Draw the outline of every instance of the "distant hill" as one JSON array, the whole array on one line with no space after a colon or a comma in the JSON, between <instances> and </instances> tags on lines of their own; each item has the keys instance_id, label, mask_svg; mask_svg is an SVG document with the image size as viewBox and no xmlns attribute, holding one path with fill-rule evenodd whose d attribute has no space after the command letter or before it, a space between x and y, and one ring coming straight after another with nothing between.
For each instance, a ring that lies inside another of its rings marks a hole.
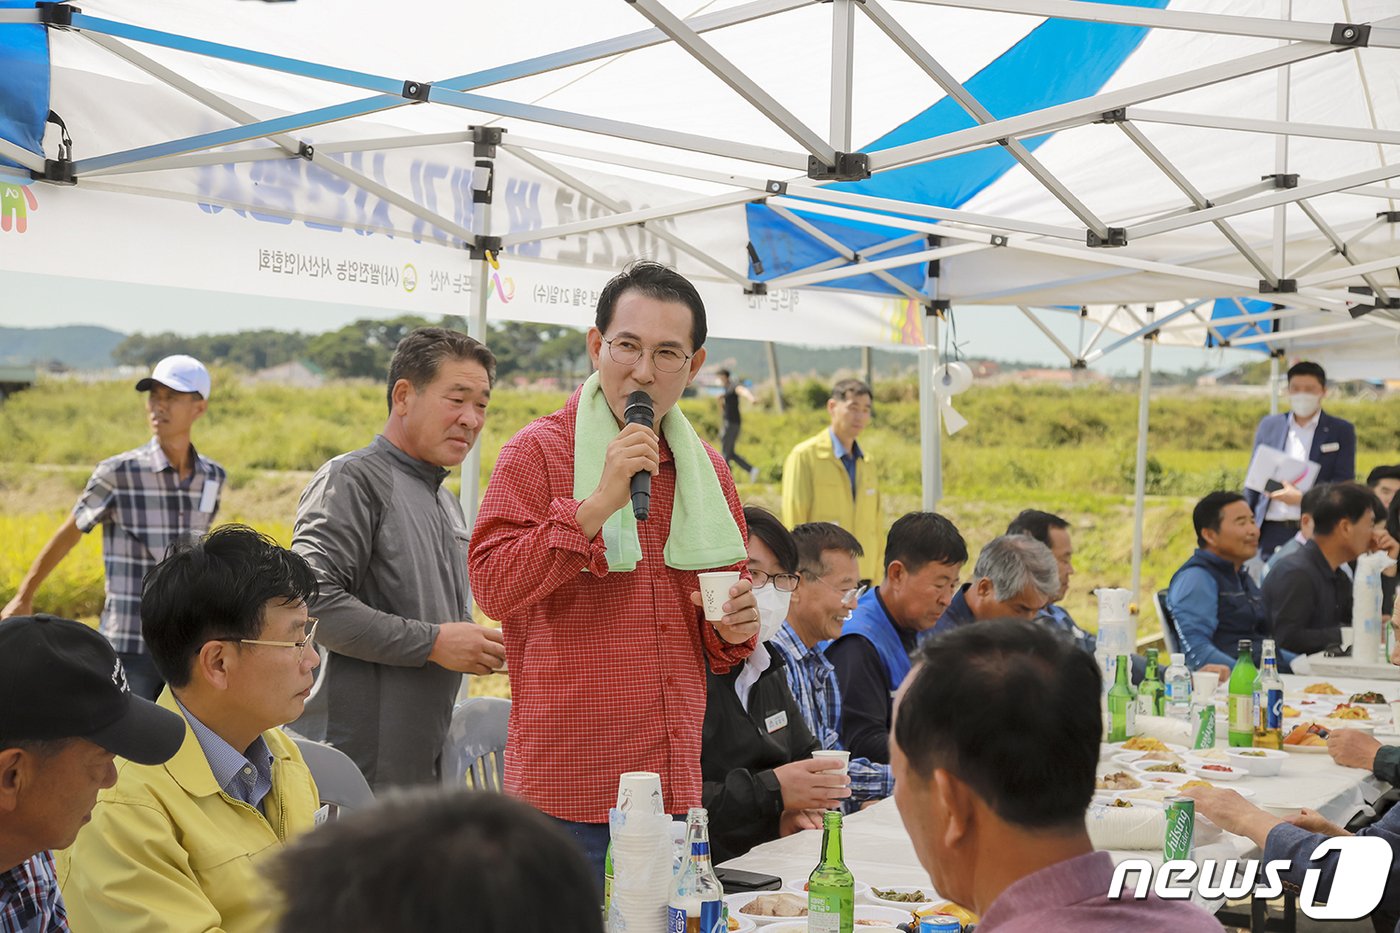
<instances>
[{"instance_id":1,"label":"distant hill","mask_svg":"<svg viewBox=\"0 0 1400 933\"><path fill-rule=\"evenodd\" d=\"M58 327L28 329L0 327L0 365L47 365L55 362L71 369L102 369L113 365L112 351L127 335L104 327L77 325Z\"/></svg>"}]
</instances>

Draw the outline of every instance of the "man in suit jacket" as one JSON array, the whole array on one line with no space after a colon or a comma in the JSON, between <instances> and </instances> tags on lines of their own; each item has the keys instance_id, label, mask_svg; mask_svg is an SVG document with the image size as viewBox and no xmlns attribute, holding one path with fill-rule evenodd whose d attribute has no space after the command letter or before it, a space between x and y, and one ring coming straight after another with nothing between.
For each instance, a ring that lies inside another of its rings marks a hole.
<instances>
[{"instance_id":1,"label":"man in suit jacket","mask_svg":"<svg viewBox=\"0 0 1400 933\"><path fill-rule=\"evenodd\" d=\"M1315 462L1321 465L1314 484L1349 481L1355 478L1355 429L1351 423L1323 412L1320 405L1326 394L1326 373L1320 365L1305 361L1291 367L1287 374L1290 413L1265 416L1258 424L1253 447L1266 446L1284 451L1293 457ZM1260 527L1259 557L1266 561L1278 547L1294 536L1299 527L1302 490L1286 482L1285 487L1268 495L1247 489L1246 497Z\"/></svg>"}]
</instances>

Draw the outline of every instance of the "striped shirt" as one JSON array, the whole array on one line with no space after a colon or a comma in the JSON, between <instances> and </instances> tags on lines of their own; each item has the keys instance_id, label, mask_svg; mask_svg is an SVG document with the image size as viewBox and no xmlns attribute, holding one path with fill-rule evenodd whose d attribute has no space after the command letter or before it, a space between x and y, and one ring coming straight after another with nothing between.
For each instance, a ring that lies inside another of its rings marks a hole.
<instances>
[{"instance_id":1,"label":"striped shirt","mask_svg":"<svg viewBox=\"0 0 1400 933\"><path fill-rule=\"evenodd\" d=\"M176 699L176 704L190 726L209 764L216 782L226 794L255 808L260 808L262 801L272 788L272 755L263 737L259 735L243 754L206 726Z\"/></svg>"},{"instance_id":2,"label":"striped shirt","mask_svg":"<svg viewBox=\"0 0 1400 933\"><path fill-rule=\"evenodd\" d=\"M0 872L0 933L70 933L66 911L59 891L52 854L47 850L36 854L8 871Z\"/></svg>"},{"instance_id":3,"label":"striped shirt","mask_svg":"<svg viewBox=\"0 0 1400 933\"><path fill-rule=\"evenodd\" d=\"M220 465L199 455L192 445L189 453L195 466L192 475L184 481L170 463L156 437L146 444L107 459L97 465L72 513L77 527L85 533L102 524L106 595L101 617L101 630L118 652L147 653L141 636L140 599L143 577L163 558L167 548L180 537L204 535L214 521L226 473Z\"/></svg>"},{"instance_id":4,"label":"striped shirt","mask_svg":"<svg viewBox=\"0 0 1400 933\"><path fill-rule=\"evenodd\" d=\"M834 666L818 648L807 648L786 620L768 643L768 647L783 658L790 691L812 734L825 750L844 750L838 731L841 718L841 693ZM893 788L893 776L889 764L873 762L866 758L851 758L848 770L851 781L851 802L879 799L890 796Z\"/></svg>"}]
</instances>

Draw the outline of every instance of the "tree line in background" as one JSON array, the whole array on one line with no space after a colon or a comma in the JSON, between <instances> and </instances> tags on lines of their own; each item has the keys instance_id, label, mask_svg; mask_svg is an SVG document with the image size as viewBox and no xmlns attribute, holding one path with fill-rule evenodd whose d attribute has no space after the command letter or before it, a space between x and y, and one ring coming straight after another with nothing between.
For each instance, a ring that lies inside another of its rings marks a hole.
<instances>
[{"instance_id":1,"label":"tree line in background","mask_svg":"<svg viewBox=\"0 0 1400 933\"><path fill-rule=\"evenodd\" d=\"M382 379L396 345L409 331L422 326L440 326L467 331L467 322L461 316L449 315L435 321L420 316L403 316L387 320L363 319L319 335L266 329L185 337L174 333L132 334L111 351L115 363L148 368L161 358L178 353L192 354L207 364L233 366L253 372L298 360L312 363L330 377ZM568 380L586 366L580 332L563 326L505 322L490 326L488 341L498 360L498 377L551 375Z\"/></svg>"}]
</instances>

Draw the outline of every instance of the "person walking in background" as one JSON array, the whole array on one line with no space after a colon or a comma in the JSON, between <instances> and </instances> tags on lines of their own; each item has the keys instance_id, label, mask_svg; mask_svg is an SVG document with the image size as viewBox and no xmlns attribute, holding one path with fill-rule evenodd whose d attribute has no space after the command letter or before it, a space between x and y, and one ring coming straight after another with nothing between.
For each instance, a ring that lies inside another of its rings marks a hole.
<instances>
[{"instance_id":1,"label":"person walking in background","mask_svg":"<svg viewBox=\"0 0 1400 933\"><path fill-rule=\"evenodd\" d=\"M759 469L737 453L736 445L741 429L741 419L740 400L742 398L752 404L755 400L753 395L745 385L734 383L730 369L725 368L717 371L723 391L721 398L722 416L721 440L722 452L727 464L736 465L747 474L750 482L757 482L759 475Z\"/></svg>"},{"instance_id":2,"label":"person walking in background","mask_svg":"<svg viewBox=\"0 0 1400 933\"><path fill-rule=\"evenodd\" d=\"M136 383L136 391L147 393L146 408L152 439L145 444L102 461L93 472L72 513L44 547L25 576L14 598L0 612L0 619L31 614L38 589L87 532L102 524L106 592L99 628L117 651L132 690L139 696L154 700L163 684L141 635L140 601L143 577L161 561L168 547L178 539L203 535L213 525L227 473L221 465L199 454L191 441L192 426L206 411L211 390L210 374L202 363L190 356L176 355L159 360L151 374Z\"/></svg>"},{"instance_id":3,"label":"person walking in background","mask_svg":"<svg viewBox=\"0 0 1400 933\"><path fill-rule=\"evenodd\" d=\"M782 520L789 529L810 522L827 521L838 525L853 534L865 550L859 564L862 583L878 582L884 571L885 535L876 466L856 440L871 421L873 396L870 387L858 379L842 379L835 384L827 404L829 427L796 445L785 460L782 479Z\"/></svg>"}]
</instances>

